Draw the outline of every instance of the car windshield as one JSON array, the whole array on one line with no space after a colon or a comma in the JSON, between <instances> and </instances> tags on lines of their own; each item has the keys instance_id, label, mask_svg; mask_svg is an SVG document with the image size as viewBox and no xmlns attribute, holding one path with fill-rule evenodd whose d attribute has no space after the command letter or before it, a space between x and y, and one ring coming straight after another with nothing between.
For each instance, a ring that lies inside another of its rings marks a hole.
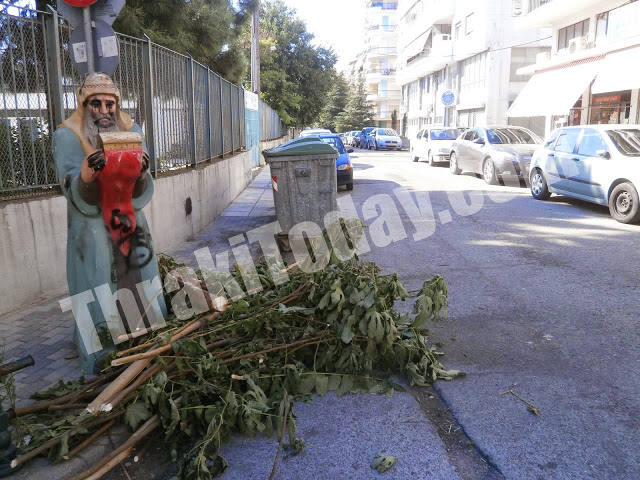
<instances>
[{"instance_id":1,"label":"car windshield","mask_svg":"<svg viewBox=\"0 0 640 480\"><path fill-rule=\"evenodd\" d=\"M616 129L614 130L607 130L606 133L620 152L627 156L640 156L640 129Z\"/></svg>"},{"instance_id":2,"label":"car windshield","mask_svg":"<svg viewBox=\"0 0 640 480\"><path fill-rule=\"evenodd\" d=\"M336 136L322 136L318 137L324 142L329 144L332 146L341 154L345 153L345 149L344 145L340 139Z\"/></svg>"},{"instance_id":3,"label":"car windshield","mask_svg":"<svg viewBox=\"0 0 640 480\"><path fill-rule=\"evenodd\" d=\"M363 129L363 133L367 134L371 133L374 129L376 127L366 127Z\"/></svg>"},{"instance_id":4,"label":"car windshield","mask_svg":"<svg viewBox=\"0 0 640 480\"><path fill-rule=\"evenodd\" d=\"M487 137L490 144L540 144L541 140L531 132L522 129L510 128L487 129Z\"/></svg>"},{"instance_id":5,"label":"car windshield","mask_svg":"<svg viewBox=\"0 0 640 480\"><path fill-rule=\"evenodd\" d=\"M397 134L395 131L395 130L387 128L381 128L377 129L377 135L397 136Z\"/></svg>"},{"instance_id":6,"label":"car windshield","mask_svg":"<svg viewBox=\"0 0 640 480\"><path fill-rule=\"evenodd\" d=\"M455 140L461 132L457 129L433 129L430 133L430 140Z\"/></svg>"}]
</instances>

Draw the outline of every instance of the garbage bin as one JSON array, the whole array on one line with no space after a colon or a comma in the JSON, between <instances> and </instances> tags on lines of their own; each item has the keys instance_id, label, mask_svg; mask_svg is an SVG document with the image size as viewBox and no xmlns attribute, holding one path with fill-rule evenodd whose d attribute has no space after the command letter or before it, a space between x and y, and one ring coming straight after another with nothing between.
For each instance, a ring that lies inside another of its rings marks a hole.
<instances>
[{"instance_id":1,"label":"garbage bin","mask_svg":"<svg viewBox=\"0 0 640 480\"><path fill-rule=\"evenodd\" d=\"M322 230L324 226L324 218L327 213L337 210L337 180L336 161L339 155L336 149L316 137L306 137L292 140L272 149L262 151L262 153L271 170L273 194L277 219L282 229L281 235L286 235L293 226L301 222L308 221L315 222Z\"/></svg>"}]
</instances>

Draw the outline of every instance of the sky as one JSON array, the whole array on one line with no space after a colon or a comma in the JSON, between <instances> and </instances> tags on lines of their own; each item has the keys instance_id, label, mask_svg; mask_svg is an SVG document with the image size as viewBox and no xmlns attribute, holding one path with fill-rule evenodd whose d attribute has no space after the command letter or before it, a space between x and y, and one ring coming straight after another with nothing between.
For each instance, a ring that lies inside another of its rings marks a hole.
<instances>
[{"instance_id":1,"label":"sky","mask_svg":"<svg viewBox=\"0 0 640 480\"><path fill-rule=\"evenodd\" d=\"M337 71L346 70L349 62L353 60L363 47L364 25L364 0L284 0L285 4L296 11L296 17L306 23L307 31L315 35L316 46L331 47L338 56Z\"/></svg>"}]
</instances>

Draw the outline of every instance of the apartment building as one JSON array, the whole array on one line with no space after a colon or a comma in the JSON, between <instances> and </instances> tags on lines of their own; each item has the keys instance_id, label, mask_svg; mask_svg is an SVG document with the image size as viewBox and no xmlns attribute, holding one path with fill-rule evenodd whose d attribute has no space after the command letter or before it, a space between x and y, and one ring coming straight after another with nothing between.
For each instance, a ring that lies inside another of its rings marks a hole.
<instances>
[{"instance_id":1,"label":"apartment building","mask_svg":"<svg viewBox=\"0 0 640 480\"><path fill-rule=\"evenodd\" d=\"M640 85L640 2L624 0L527 0L523 6L523 15L517 19L516 26L523 30L546 28L552 29L552 47L549 55L538 55L534 62L519 69L516 73L532 76L507 113L510 119L537 118L545 122L545 134L555 128L567 125L613 123L640 123L639 93Z\"/></svg>"},{"instance_id":2,"label":"apartment building","mask_svg":"<svg viewBox=\"0 0 640 480\"><path fill-rule=\"evenodd\" d=\"M521 9L516 8L516 2L506 2L502 0L398 0L398 48L397 81L403 90L400 111L403 122L402 129L409 138L427 125L468 127L484 124L507 124L507 109L527 83L530 74L517 74L517 70L533 62L539 53L550 52L551 29L543 28L517 30L514 25ZM540 132L545 125L539 119L524 117L515 122Z\"/></svg>"},{"instance_id":3,"label":"apartment building","mask_svg":"<svg viewBox=\"0 0 640 480\"><path fill-rule=\"evenodd\" d=\"M373 113L374 123L380 127L390 127L392 123L392 117L394 110L399 121L399 110L401 95L401 91L396 82L396 68L397 52L396 37L398 24L397 19L398 0L364 0L365 30L364 40L365 44L364 52L357 60L355 73L363 79L368 100L373 106Z\"/></svg>"}]
</instances>

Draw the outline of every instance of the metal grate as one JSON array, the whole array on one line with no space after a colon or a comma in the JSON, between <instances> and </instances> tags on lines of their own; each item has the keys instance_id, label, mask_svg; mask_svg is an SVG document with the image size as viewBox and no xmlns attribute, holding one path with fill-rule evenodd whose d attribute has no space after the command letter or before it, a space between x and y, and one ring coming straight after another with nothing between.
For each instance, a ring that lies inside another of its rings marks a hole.
<instances>
[{"instance_id":1,"label":"metal grate","mask_svg":"<svg viewBox=\"0 0 640 480\"><path fill-rule=\"evenodd\" d=\"M52 119L47 101L48 95L47 87L49 74L46 54L47 50L46 27L42 15L30 10L0 5L0 31L2 46L0 50L0 108L2 117L0 121L0 198L18 197L37 194L50 193L58 182L52 157L50 136ZM11 15L7 12L16 12L17 16Z\"/></svg>"},{"instance_id":2,"label":"metal grate","mask_svg":"<svg viewBox=\"0 0 640 480\"><path fill-rule=\"evenodd\" d=\"M73 69L70 54L71 28L65 20L53 12L41 12L0 3L0 110L0 200L60 191L51 146L52 133L59 123L76 110L75 92L82 79ZM195 166L199 163L240 150L245 147L245 124L244 89L228 82L205 66L185 56L149 41L118 34L120 61L113 78L121 93L121 108L141 126L151 151L155 153L154 174ZM263 122L261 139L270 139L282 136L283 126L276 112L260 102Z\"/></svg>"}]
</instances>

